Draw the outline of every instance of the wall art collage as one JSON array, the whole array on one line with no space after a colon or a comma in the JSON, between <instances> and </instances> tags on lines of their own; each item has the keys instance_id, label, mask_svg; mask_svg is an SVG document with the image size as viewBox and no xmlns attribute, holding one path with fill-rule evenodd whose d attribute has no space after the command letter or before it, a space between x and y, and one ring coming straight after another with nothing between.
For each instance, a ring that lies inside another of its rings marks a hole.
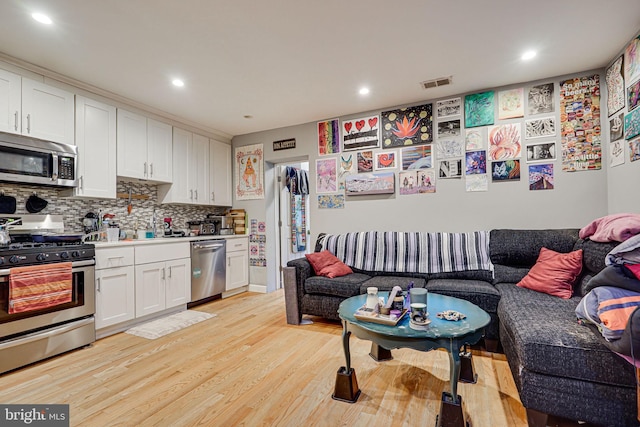
<instances>
[{"instance_id":1,"label":"wall art collage","mask_svg":"<svg viewBox=\"0 0 640 427\"><path fill-rule=\"evenodd\" d=\"M625 153L627 144L630 162L640 160L640 110L638 106L640 102L640 35L627 44L623 52L606 70L605 76L608 96L607 101L610 134L609 143L609 166L614 167L624 164L626 157Z\"/></svg>"}]
</instances>

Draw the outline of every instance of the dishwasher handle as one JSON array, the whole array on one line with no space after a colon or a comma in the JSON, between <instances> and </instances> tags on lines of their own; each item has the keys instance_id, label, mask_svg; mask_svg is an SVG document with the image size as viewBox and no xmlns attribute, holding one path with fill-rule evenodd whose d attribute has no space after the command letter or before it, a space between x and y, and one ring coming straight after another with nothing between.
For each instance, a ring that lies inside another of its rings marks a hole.
<instances>
[{"instance_id":1,"label":"dishwasher handle","mask_svg":"<svg viewBox=\"0 0 640 427\"><path fill-rule=\"evenodd\" d=\"M220 249L224 247L226 245L223 243L213 243L211 244L192 244L192 248L197 250L204 249Z\"/></svg>"}]
</instances>

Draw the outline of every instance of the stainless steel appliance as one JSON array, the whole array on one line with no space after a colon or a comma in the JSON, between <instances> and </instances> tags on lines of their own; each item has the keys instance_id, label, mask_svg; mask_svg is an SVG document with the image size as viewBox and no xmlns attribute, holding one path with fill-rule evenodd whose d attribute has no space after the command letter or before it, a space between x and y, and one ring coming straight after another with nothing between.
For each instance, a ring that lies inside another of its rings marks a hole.
<instances>
[{"instance_id":1,"label":"stainless steel appliance","mask_svg":"<svg viewBox=\"0 0 640 427\"><path fill-rule=\"evenodd\" d=\"M0 219L0 223L8 223L9 219L15 220L13 224L8 227L12 243L0 246L0 374L73 349L85 346L95 341L95 326L94 322L95 304L95 252L93 244L82 244L81 235L65 235L61 216L49 215L2 215ZM10 295L10 275L17 273L17 267L48 265L53 265L63 262L71 262L71 301L44 308L38 308L20 312L12 312L9 306L13 304Z\"/></svg>"},{"instance_id":2,"label":"stainless steel appliance","mask_svg":"<svg viewBox=\"0 0 640 427\"><path fill-rule=\"evenodd\" d=\"M207 240L191 242L191 265L192 269L191 286L191 302L188 307L198 304L220 297L225 290L226 282L226 242L223 238L218 240Z\"/></svg>"},{"instance_id":3,"label":"stainless steel appliance","mask_svg":"<svg viewBox=\"0 0 640 427\"><path fill-rule=\"evenodd\" d=\"M64 144L0 132L0 180L31 184L38 184L63 187L74 187L78 186L77 173L77 147Z\"/></svg>"}]
</instances>

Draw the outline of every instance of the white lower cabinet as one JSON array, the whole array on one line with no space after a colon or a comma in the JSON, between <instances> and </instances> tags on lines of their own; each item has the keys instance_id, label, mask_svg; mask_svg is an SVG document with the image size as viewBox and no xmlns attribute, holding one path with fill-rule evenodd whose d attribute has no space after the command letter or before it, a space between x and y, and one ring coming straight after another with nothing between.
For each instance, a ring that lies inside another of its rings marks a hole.
<instances>
[{"instance_id":1,"label":"white lower cabinet","mask_svg":"<svg viewBox=\"0 0 640 427\"><path fill-rule=\"evenodd\" d=\"M227 265L226 270L226 291L232 290L249 284L248 269L249 265L248 246L248 238L238 238L236 239L230 239L227 241L226 252L226 261Z\"/></svg>"},{"instance_id":2,"label":"white lower cabinet","mask_svg":"<svg viewBox=\"0 0 640 427\"><path fill-rule=\"evenodd\" d=\"M190 299L190 258L158 262L135 266L136 296L136 317L140 317L187 303Z\"/></svg>"},{"instance_id":3,"label":"white lower cabinet","mask_svg":"<svg viewBox=\"0 0 640 427\"><path fill-rule=\"evenodd\" d=\"M96 270L96 308L95 319L96 329L100 329L133 319L135 316L134 266L127 266L100 270Z\"/></svg>"}]
</instances>

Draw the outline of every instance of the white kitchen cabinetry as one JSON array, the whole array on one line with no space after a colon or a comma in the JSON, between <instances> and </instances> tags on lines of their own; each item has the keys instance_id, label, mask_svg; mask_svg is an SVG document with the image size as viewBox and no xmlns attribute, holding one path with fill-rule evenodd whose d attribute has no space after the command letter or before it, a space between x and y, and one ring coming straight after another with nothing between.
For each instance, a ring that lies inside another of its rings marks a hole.
<instances>
[{"instance_id":1,"label":"white kitchen cabinetry","mask_svg":"<svg viewBox=\"0 0 640 427\"><path fill-rule=\"evenodd\" d=\"M118 177L146 180L164 183L172 183L173 171L171 158L172 154L172 126L125 110L117 109L117 173Z\"/></svg>"},{"instance_id":2,"label":"white kitchen cabinetry","mask_svg":"<svg viewBox=\"0 0 640 427\"><path fill-rule=\"evenodd\" d=\"M36 138L73 145L75 140L74 125L74 94L58 88L50 86L40 82L28 79L1 69L0 72L0 131L29 136Z\"/></svg>"},{"instance_id":3,"label":"white kitchen cabinetry","mask_svg":"<svg viewBox=\"0 0 640 427\"><path fill-rule=\"evenodd\" d=\"M178 203L204 205L209 204L209 138L177 128L173 128L173 162L174 178L171 185L163 185L158 188L159 197L162 203Z\"/></svg>"},{"instance_id":4,"label":"white kitchen cabinetry","mask_svg":"<svg viewBox=\"0 0 640 427\"><path fill-rule=\"evenodd\" d=\"M210 146L209 169L210 172L209 191L210 200L208 204L219 206L232 206L232 175L231 166L232 162L231 155L231 145L210 139Z\"/></svg>"},{"instance_id":5,"label":"white kitchen cabinetry","mask_svg":"<svg viewBox=\"0 0 640 427\"><path fill-rule=\"evenodd\" d=\"M234 239L228 239L226 247L226 260L227 264L226 271L226 292L249 284L248 271L249 264L248 245L248 238L236 238Z\"/></svg>"},{"instance_id":6,"label":"white kitchen cabinetry","mask_svg":"<svg viewBox=\"0 0 640 427\"><path fill-rule=\"evenodd\" d=\"M134 252L133 247L128 248L96 248L96 311L95 316L96 330L134 319L135 314Z\"/></svg>"},{"instance_id":7,"label":"white kitchen cabinetry","mask_svg":"<svg viewBox=\"0 0 640 427\"><path fill-rule=\"evenodd\" d=\"M80 154L78 160L78 169L79 185L74 189L73 196L86 197L107 198L116 199L116 108L79 95L76 99L76 144Z\"/></svg>"},{"instance_id":8,"label":"white kitchen cabinetry","mask_svg":"<svg viewBox=\"0 0 640 427\"><path fill-rule=\"evenodd\" d=\"M135 285L136 317L141 317L189 302L191 290L190 281L190 246L188 242L143 246L135 247Z\"/></svg>"}]
</instances>

